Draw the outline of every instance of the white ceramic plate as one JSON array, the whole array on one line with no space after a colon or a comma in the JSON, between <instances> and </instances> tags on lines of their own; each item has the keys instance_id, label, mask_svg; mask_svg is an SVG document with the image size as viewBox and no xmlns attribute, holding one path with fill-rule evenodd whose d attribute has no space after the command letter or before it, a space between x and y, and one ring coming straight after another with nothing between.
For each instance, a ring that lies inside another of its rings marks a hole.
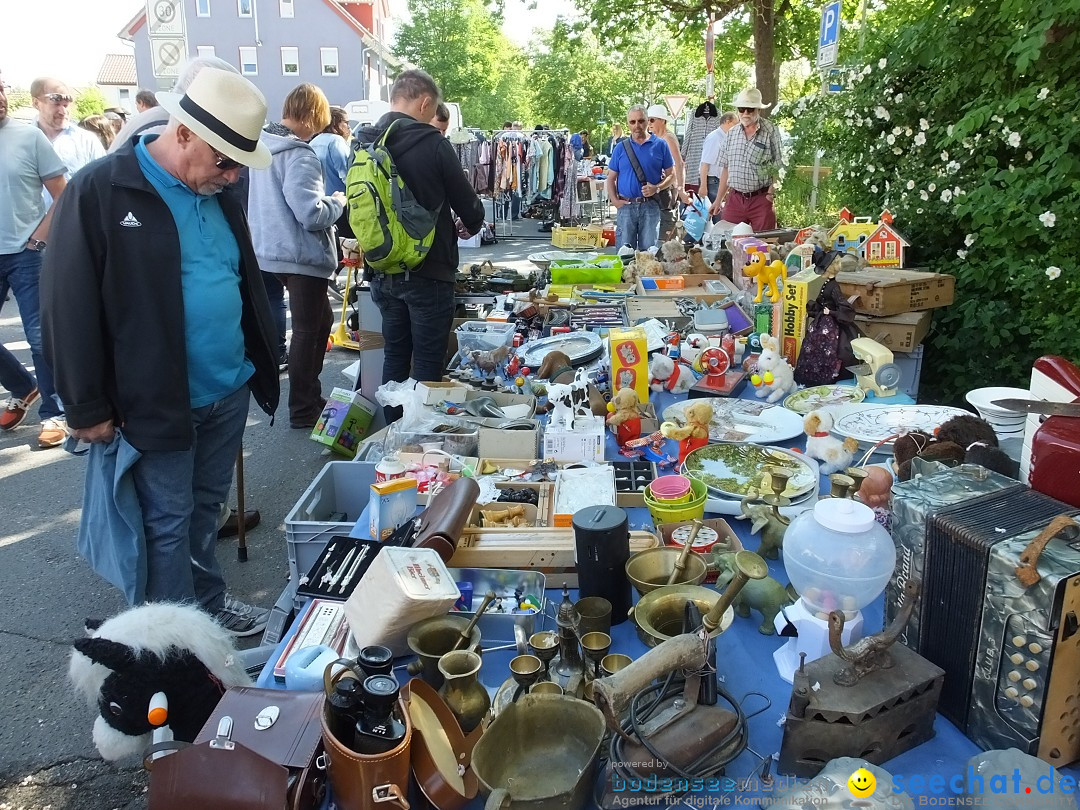
<instances>
[{"instance_id":1,"label":"white ceramic plate","mask_svg":"<svg viewBox=\"0 0 1080 810\"><path fill-rule=\"evenodd\" d=\"M932 434L937 427L956 415L970 415L969 411L953 407L929 405L894 405L863 404L847 406L837 410L832 432L842 438L855 438L863 450L868 450L880 442L884 442L875 452L892 453L892 440L885 442L889 437L902 432L920 431Z\"/></svg>"},{"instance_id":2,"label":"white ceramic plate","mask_svg":"<svg viewBox=\"0 0 1080 810\"><path fill-rule=\"evenodd\" d=\"M797 413L805 415L816 409L863 402L866 393L856 386L844 385L822 385L799 390L789 395L783 402L784 407Z\"/></svg>"},{"instance_id":3,"label":"white ceramic plate","mask_svg":"<svg viewBox=\"0 0 1080 810\"><path fill-rule=\"evenodd\" d=\"M793 438L803 433L803 418L795 412L782 407L770 406L751 400L713 398L713 418L710 424L710 442L772 444ZM681 426L686 425L685 410L691 403L702 401L694 399L674 403L663 411L663 420L674 422Z\"/></svg>"},{"instance_id":4,"label":"white ceramic plate","mask_svg":"<svg viewBox=\"0 0 1080 810\"><path fill-rule=\"evenodd\" d=\"M973 406L986 418L987 415L1008 417L1020 413L1002 408L992 404L995 400L1008 399L1032 399L1030 391L1023 389L1007 387L987 387L969 391L966 395L966 400ZM1021 414L1022 418L1027 415Z\"/></svg>"},{"instance_id":5,"label":"white ceramic plate","mask_svg":"<svg viewBox=\"0 0 1080 810\"><path fill-rule=\"evenodd\" d=\"M759 446L754 444L716 444L703 447L689 453L683 465L684 474L700 479L715 494L729 498L741 498L748 494L758 496L771 491L766 467L781 466L791 471L792 475L783 494L788 498L795 499L810 493L818 482L815 469L808 464L804 455L780 448Z\"/></svg>"}]
</instances>

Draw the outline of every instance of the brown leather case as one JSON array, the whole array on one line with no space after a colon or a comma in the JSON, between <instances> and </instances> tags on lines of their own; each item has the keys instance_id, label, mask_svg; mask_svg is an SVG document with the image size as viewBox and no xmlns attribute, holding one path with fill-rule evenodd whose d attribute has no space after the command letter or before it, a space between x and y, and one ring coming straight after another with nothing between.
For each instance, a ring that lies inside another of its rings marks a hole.
<instances>
[{"instance_id":1,"label":"brown leather case","mask_svg":"<svg viewBox=\"0 0 1080 810\"><path fill-rule=\"evenodd\" d=\"M466 525L471 511L479 495L479 487L475 480L463 477L456 480L434 497L428 507L417 517L419 521L417 533L412 543L412 547L427 547L435 549L446 564L453 556L458 542Z\"/></svg>"},{"instance_id":2,"label":"brown leather case","mask_svg":"<svg viewBox=\"0 0 1080 810\"><path fill-rule=\"evenodd\" d=\"M271 761L240 744L236 744L231 750L212 748L209 741L189 746L156 761L151 774L148 805L150 810L191 810L195 808L214 808L218 810L280 810L285 804L289 778L289 770Z\"/></svg>"},{"instance_id":3,"label":"brown leather case","mask_svg":"<svg viewBox=\"0 0 1080 810\"><path fill-rule=\"evenodd\" d=\"M415 728L411 757L411 762L415 778L424 796L439 810L460 810L477 795L479 787L477 779L470 766L472 748L478 738L466 738L456 718L435 690L420 678L414 678L402 688L401 694L412 712L414 701L421 701L428 705L445 732L452 753L442 752L438 754L433 751L434 746L446 744L438 740L427 740L419 727ZM449 782L438 766L440 759L445 762L452 756L462 773L463 792Z\"/></svg>"},{"instance_id":4,"label":"brown leather case","mask_svg":"<svg viewBox=\"0 0 1080 810\"><path fill-rule=\"evenodd\" d=\"M406 737L394 750L381 755L365 755L357 753L341 744L331 731L328 724L328 706L321 713L323 741L329 762L329 777L333 792L334 801L339 810L370 810L374 807L408 810L409 804L406 798L409 784L411 746L413 729L408 710L403 701L399 700L399 711L406 726Z\"/></svg>"}]
</instances>

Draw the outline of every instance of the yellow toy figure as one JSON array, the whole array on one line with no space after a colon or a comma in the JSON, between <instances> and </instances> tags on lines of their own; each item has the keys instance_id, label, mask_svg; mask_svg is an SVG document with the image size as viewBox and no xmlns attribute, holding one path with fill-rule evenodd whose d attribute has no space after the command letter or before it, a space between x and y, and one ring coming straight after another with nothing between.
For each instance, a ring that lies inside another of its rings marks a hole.
<instances>
[{"instance_id":1,"label":"yellow toy figure","mask_svg":"<svg viewBox=\"0 0 1080 810\"><path fill-rule=\"evenodd\" d=\"M679 463L681 464L692 450L705 446L708 442L710 425L713 415L713 405L706 399L693 401L684 411L688 425L681 427L672 422L665 422L661 425L660 432L665 438L679 440Z\"/></svg>"},{"instance_id":2,"label":"yellow toy figure","mask_svg":"<svg viewBox=\"0 0 1080 810\"><path fill-rule=\"evenodd\" d=\"M746 245L745 249L747 256L747 264L743 270L743 275L756 280L757 288L757 294L753 300L759 304L762 300L765 286L769 288L769 298L772 303L777 303L780 299L781 282L786 282L786 266L783 261L777 260L768 263L768 253L756 245Z\"/></svg>"}]
</instances>

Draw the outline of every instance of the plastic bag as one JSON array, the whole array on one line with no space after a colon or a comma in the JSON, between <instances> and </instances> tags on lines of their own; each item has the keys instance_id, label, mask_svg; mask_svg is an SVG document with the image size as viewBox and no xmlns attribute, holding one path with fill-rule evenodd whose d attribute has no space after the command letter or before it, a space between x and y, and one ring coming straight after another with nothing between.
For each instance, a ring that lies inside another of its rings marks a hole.
<instances>
[{"instance_id":1,"label":"plastic bag","mask_svg":"<svg viewBox=\"0 0 1080 810\"><path fill-rule=\"evenodd\" d=\"M376 390L375 398L381 406L402 407L402 417L390 426L384 446L384 453L388 455L405 451L420 452L431 450L444 450L452 455L474 456L478 448L478 427L466 421L435 412L423 404L423 394L416 390L417 382L411 378L401 382L386 382Z\"/></svg>"},{"instance_id":2,"label":"plastic bag","mask_svg":"<svg viewBox=\"0 0 1080 810\"><path fill-rule=\"evenodd\" d=\"M701 242L707 231L711 231L712 224L708 215L708 205L705 199L695 194L692 203L686 207L683 217L683 222L687 236L695 242Z\"/></svg>"}]
</instances>

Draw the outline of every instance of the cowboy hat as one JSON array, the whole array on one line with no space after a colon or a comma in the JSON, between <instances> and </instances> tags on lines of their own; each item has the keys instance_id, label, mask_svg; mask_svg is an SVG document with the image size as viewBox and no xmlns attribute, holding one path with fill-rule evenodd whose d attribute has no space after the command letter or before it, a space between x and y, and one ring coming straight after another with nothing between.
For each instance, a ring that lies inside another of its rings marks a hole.
<instances>
[{"instance_id":1,"label":"cowboy hat","mask_svg":"<svg viewBox=\"0 0 1080 810\"><path fill-rule=\"evenodd\" d=\"M665 121L669 121L669 114L664 105L658 104L654 104L647 108L647 118L657 118Z\"/></svg>"},{"instance_id":2,"label":"cowboy hat","mask_svg":"<svg viewBox=\"0 0 1080 810\"><path fill-rule=\"evenodd\" d=\"M183 95L175 93L159 93L157 97L160 104L170 115L185 125L217 151L243 165L258 169L267 168L273 159L268 148L258 140L266 117L267 107L265 96L249 81L240 75L218 69L208 68L199 72Z\"/></svg>"},{"instance_id":3,"label":"cowboy hat","mask_svg":"<svg viewBox=\"0 0 1080 810\"><path fill-rule=\"evenodd\" d=\"M753 108L762 109L770 106L763 103L760 91L756 88L745 88L734 99L733 105L736 109L743 108Z\"/></svg>"}]
</instances>

